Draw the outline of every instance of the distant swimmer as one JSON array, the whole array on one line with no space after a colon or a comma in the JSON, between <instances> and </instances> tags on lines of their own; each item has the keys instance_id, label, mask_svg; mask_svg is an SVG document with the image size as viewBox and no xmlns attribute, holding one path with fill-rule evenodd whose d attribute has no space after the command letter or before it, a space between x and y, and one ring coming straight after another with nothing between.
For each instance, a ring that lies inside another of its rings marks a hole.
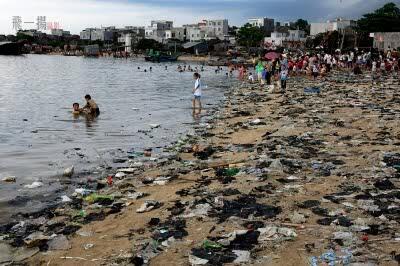
<instances>
[{"instance_id":1,"label":"distant swimmer","mask_svg":"<svg viewBox=\"0 0 400 266\"><path fill-rule=\"evenodd\" d=\"M97 117L100 113L99 107L98 106L94 100L92 99L90 95L86 95L85 98L86 102L87 102L83 109L85 111L89 114Z\"/></svg>"}]
</instances>

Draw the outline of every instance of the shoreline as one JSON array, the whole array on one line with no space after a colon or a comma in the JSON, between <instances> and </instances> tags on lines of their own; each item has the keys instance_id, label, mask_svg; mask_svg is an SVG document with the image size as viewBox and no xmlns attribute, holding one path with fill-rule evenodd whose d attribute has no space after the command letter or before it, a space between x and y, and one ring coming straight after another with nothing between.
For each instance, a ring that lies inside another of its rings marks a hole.
<instances>
[{"instance_id":1,"label":"shoreline","mask_svg":"<svg viewBox=\"0 0 400 266\"><path fill-rule=\"evenodd\" d=\"M380 93L368 78L348 78L342 73L333 73L326 79L315 82L302 77L294 77L289 80L287 96L267 92L266 88L246 83L234 87L226 93L225 106L215 113L210 123L196 125L196 135L177 141L171 154L154 162L132 162L124 170L114 171L119 177L113 177L111 187L104 178L101 183L104 187L101 194L71 197L71 202L46 214L54 217L30 230L43 232L26 240L26 229L19 240L35 247L28 251L36 254L26 260L29 265L72 265L127 264L142 265L144 259L150 265L162 265L167 261L173 265L203 264L210 263L233 262L240 257L243 263L282 265L306 264L312 256L317 257L331 248L335 251L342 250L341 257L351 257L352 261L371 261L370 253L380 257L379 261L393 262L390 251L400 249L400 243L393 234L399 229L398 215L380 203L377 209L385 219L372 213L359 198L367 201L370 188L379 195L395 193L400 184L395 178L396 172L390 164L382 165L384 154L395 153L395 147L388 146L379 136L385 130L386 137L399 144L398 129L391 118L396 117L396 112L380 115L380 109L367 106L380 104L387 108L399 108L389 99L399 97L399 84L392 80L380 80L380 84L390 83L385 94ZM302 91L309 86L319 86L321 94L309 94ZM385 98L383 102L374 98L376 93ZM357 250L357 255L347 253L343 250ZM383 175L390 183L380 184ZM393 206L396 197L386 198ZM362 131L367 123L369 132ZM385 121L385 129L379 125ZM50 238L52 232L58 235Z\"/></svg>"}]
</instances>

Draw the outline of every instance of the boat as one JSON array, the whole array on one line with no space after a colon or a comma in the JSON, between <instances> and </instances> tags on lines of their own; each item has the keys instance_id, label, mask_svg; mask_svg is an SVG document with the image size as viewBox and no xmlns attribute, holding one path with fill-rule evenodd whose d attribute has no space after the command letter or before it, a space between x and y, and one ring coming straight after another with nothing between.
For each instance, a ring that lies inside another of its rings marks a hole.
<instances>
[{"instance_id":1,"label":"boat","mask_svg":"<svg viewBox=\"0 0 400 266\"><path fill-rule=\"evenodd\" d=\"M164 54L158 51L155 51L155 52L151 49L147 55L145 57L145 61L152 62L159 62L157 63L164 62L174 62L178 60L178 56L175 54Z\"/></svg>"},{"instance_id":2,"label":"boat","mask_svg":"<svg viewBox=\"0 0 400 266\"><path fill-rule=\"evenodd\" d=\"M23 53L23 43L7 42L0 42L0 55L22 55Z\"/></svg>"}]
</instances>

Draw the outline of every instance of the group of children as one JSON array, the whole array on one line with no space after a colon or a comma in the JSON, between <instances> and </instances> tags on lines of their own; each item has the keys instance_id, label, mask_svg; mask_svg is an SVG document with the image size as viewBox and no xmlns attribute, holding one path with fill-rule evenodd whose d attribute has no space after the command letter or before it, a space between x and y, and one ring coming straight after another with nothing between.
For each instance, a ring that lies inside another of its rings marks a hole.
<instances>
[{"instance_id":1,"label":"group of children","mask_svg":"<svg viewBox=\"0 0 400 266\"><path fill-rule=\"evenodd\" d=\"M257 75L257 79L260 84L269 86L273 84L274 80L279 80L281 89L281 93L285 93L287 85L287 80L289 75L289 71L288 67L287 60L278 61L280 60L275 60L275 61L264 63L260 61L255 67L255 71ZM239 79L243 80L245 75L247 71L245 67L241 66L239 69ZM255 78L252 72L249 72L247 79L251 83L255 83Z\"/></svg>"}]
</instances>

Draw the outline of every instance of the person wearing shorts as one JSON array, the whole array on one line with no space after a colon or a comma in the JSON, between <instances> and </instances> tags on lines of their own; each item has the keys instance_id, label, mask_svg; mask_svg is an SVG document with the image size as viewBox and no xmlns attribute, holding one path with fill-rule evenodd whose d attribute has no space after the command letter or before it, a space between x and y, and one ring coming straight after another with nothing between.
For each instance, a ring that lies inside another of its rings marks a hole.
<instances>
[{"instance_id":1,"label":"person wearing shorts","mask_svg":"<svg viewBox=\"0 0 400 266\"><path fill-rule=\"evenodd\" d=\"M202 108L201 100L202 94L201 82L200 78L201 78L200 74L196 72L193 76L195 80L195 85L193 91L194 98L192 101L193 106L193 110L195 110L197 104L199 107L200 112Z\"/></svg>"}]
</instances>

